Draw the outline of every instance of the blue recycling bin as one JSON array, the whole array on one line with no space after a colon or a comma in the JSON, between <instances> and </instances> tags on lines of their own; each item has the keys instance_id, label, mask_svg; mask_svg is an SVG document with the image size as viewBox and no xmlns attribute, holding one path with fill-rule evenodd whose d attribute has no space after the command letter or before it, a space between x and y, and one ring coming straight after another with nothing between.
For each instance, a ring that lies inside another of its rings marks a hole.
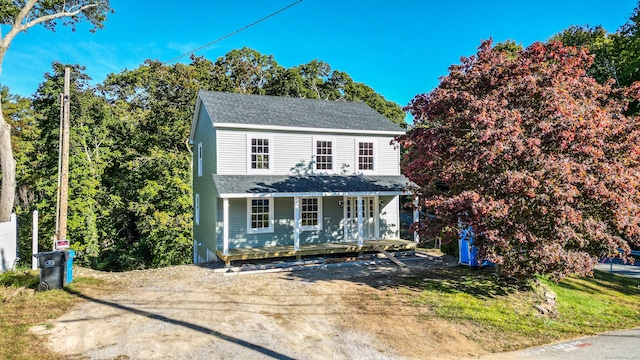
<instances>
[{"instance_id":1,"label":"blue recycling bin","mask_svg":"<svg viewBox=\"0 0 640 360\"><path fill-rule=\"evenodd\" d=\"M66 268L65 279L64 284L65 286L73 281L73 260L75 257L75 251L71 249L64 251L67 253L66 260Z\"/></svg>"}]
</instances>

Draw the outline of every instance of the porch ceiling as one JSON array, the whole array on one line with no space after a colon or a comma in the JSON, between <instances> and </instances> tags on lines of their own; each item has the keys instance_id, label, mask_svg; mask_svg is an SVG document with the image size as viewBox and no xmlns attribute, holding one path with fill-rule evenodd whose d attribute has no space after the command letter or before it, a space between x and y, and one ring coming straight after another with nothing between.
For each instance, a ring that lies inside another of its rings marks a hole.
<instances>
[{"instance_id":1,"label":"porch ceiling","mask_svg":"<svg viewBox=\"0 0 640 360\"><path fill-rule=\"evenodd\" d=\"M386 195L399 195L406 193L409 180L402 175L386 176L361 176L319 175L298 176L278 175L213 175L213 179L220 197L229 198L264 196L278 197L291 196L335 196L355 194Z\"/></svg>"}]
</instances>

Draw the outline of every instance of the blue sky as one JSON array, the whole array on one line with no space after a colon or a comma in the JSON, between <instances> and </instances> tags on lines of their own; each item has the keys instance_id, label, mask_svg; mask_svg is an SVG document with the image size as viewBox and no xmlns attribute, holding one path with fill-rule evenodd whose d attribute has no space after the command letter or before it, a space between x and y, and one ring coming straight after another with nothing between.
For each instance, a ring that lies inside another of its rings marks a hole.
<instances>
[{"instance_id":1,"label":"blue sky","mask_svg":"<svg viewBox=\"0 0 640 360\"><path fill-rule=\"evenodd\" d=\"M614 32L628 20L638 2L629 0L594 1L590 0L487 1L371 0L303 0L302 2L261 23L198 52L212 61L232 50L246 46L273 57L281 66L290 67L318 59L329 63L333 69L347 72L355 81L365 83L387 98L404 106L417 94L432 91L451 64L458 63L460 57L474 54L481 41L490 37L497 41L513 40L525 46L537 41L543 41L571 25L601 25L610 32ZM222 1L112 0L111 4L116 12L110 15L104 29L91 34L86 25L80 25L75 33L61 26L54 34L38 26L16 37L4 60L0 83L9 86L12 92L25 96L33 95L45 72L50 72L52 61L84 65L95 82L102 82L107 74L138 67L146 59L168 60L212 41L293 3L298 0L266 0ZM2 33L8 32L8 26L2 26ZM188 56L179 61L188 62Z\"/></svg>"}]
</instances>

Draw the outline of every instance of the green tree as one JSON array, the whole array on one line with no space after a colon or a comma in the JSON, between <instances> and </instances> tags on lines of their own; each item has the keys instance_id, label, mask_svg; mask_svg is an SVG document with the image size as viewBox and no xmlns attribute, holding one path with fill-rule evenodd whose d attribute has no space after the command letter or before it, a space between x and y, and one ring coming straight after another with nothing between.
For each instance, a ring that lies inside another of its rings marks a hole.
<instances>
[{"instance_id":1,"label":"green tree","mask_svg":"<svg viewBox=\"0 0 640 360\"><path fill-rule=\"evenodd\" d=\"M10 25L9 31L3 35L0 41L0 69L1 71L4 57L17 33L24 32L37 25L43 25L46 29L53 30L59 22L66 26L74 28L79 21L87 21L94 26L94 30L103 27L103 23L106 19L106 14L111 11L108 0L28 0L14 1L2 0L0 4L0 23ZM0 193L0 221L8 221L13 208L16 190L15 169L15 161L11 144L11 127L2 115L0 117L0 169L2 173L2 183ZM4 112L0 111L0 115Z\"/></svg>"},{"instance_id":2,"label":"green tree","mask_svg":"<svg viewBox=\"0 0 640 360\"><path fill-rule=\"evenodd\" d=\"M33 110L40 115L36 123L40 136L32 142L33 151L28 156L39 160L31 165L33 173L30 183L36 202L35 207L40 211L40 233L47 249L50 245L49 236L55 232L56 194L58 179L58 159L60 108L60 94L63 90L64 72L65 66L71 68L71 104L70 148L69 199L68 220L69 238L73 247L78 253L76 261L84 265L94 264L100 256L101 240L109 230L111 224L104 220L105 207L108 203L105 189L101 183L105 167L117 159L111 149L115 140L111 133L111 129L116 121L111 108L103 97L98 96L94 88L89 85L90 78L84 73L84 67L77 65L65 65L54 61L52 73L45 74L45 81L41 83L33 99Z\"/></svg>"},{"instance_id":3,"label":"green tree","mask_svg":"<svg viewBox=\"0 0 640 360\"><path fill-rule=\"evenodd\" d=\"M505 52L506 53L508 58L513 59L517 57L521 51L525 50L524 49L521 44L517 44L517 43L511 40L506 40L508 41L501 42L494 45L494 50L499 51Z\"/></svg>"},{"instance_id":4,"label":"green tree","mask_svg":"<svg viewBox=\"0 0 640 360\"><path fill-rule=\"evenodd\" d=\"M222 57L218 58L215 64L220 72L225 75L224 91L252 94L264 94L264 87L267 82L272 79L278 65L275 61L272 55L264 55L255 50L244 47L239 50L233 50Z\"/></svg>"},{"instance_id":5,"label":"green tree","mask_svg":"<svg viewBox=\"0 0 640 360\"><path fill-rule=\"evenodd\" d=\"M357 83L345 72L331 69L330 64L317 60L313 60L308 63L287 69L277 66L272 77L264 86L264 93L268 95L330 100L341 100L358 102L362 101L387 118L406 129L405 113L399 105L386 99L364 83Z\"/></svg>"},{"instance_id":6,"label":"green tree","mask_svg":"<svg viewBox=\"0 0 640 360\"><path fill-rule=\"evenodd\" d=\"M594 62L588 71L589 75L593 76L601 85L610 79L614 79L617 86L625 86L631 84L627 82L621 84L619 74L621 70L620 47L619 43L622 38L621 34L609 34L605 29L600 26L593 27L581 26L572 26L558 34L553 36L550 41L560 41L566 46L586 47L591 54L595 55Z\"/></svg>"},{"instance_id":7,"label":"green tree","mask_svg":"<svg viewBox=\"0 0 640 360\"><path fill-rule=\"evenodd\" d=\"M200 89L224 90L232 81L217 81L227 75L220 66L200 57L193 57L191 64L166 65L156 61L148 61L138 69L110 75L101 87L102 92L117 111L123 131L117 131L119 140L117 146L119 161L111 163L105 170L103 185L110 190L110 218L115 227L102 256L101 267L120 268L135 268L154 267L185 263L191 260L191 232L192 222L190 149L187 142L197 93Z\"/></svg>"},{"instance_id":8,"label":"green tree","mask_svg":"<svg viewBox=\"0 0 640 360\"><path fill-rule=\"evenodd\" d=\"M0 90L0 96L2 100L2 108L4 117L11 127L12 134L11 138L13 151L16 159L17 188L15 206L15 211L18 221L18 256L22 259L31 259L31 227L24 225L31 223L31 210L35 208L36 195L33 189L34 167L40 159L34 154L34 143L40 136L36 115L33 110L31 100L11 93L8 87L2 86Z\"/></svg>"}]
</instances>

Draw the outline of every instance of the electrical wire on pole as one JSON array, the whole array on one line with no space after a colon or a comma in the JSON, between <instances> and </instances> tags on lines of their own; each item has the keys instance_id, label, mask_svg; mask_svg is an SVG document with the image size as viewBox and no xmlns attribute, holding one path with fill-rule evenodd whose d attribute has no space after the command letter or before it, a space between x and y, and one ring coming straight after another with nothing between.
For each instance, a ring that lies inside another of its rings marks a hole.
<instances>
[{"instance_id":1,"label":"electrical wire on pole","mask_svg":"<svg viewBox=\"0 0 640 360\"><path fill-rule=\"evenodd\" d=\"M218 42L234 35L251 27L256 25L261 22L282 12L298 4L304 0L298 0L298 1L289 5L254 22L234 31L223 36L208 43L190 51L162 63L164 64L171 63L179 59L194 53L205 48L210 46Z\"/></svg>"}]
</instances>

